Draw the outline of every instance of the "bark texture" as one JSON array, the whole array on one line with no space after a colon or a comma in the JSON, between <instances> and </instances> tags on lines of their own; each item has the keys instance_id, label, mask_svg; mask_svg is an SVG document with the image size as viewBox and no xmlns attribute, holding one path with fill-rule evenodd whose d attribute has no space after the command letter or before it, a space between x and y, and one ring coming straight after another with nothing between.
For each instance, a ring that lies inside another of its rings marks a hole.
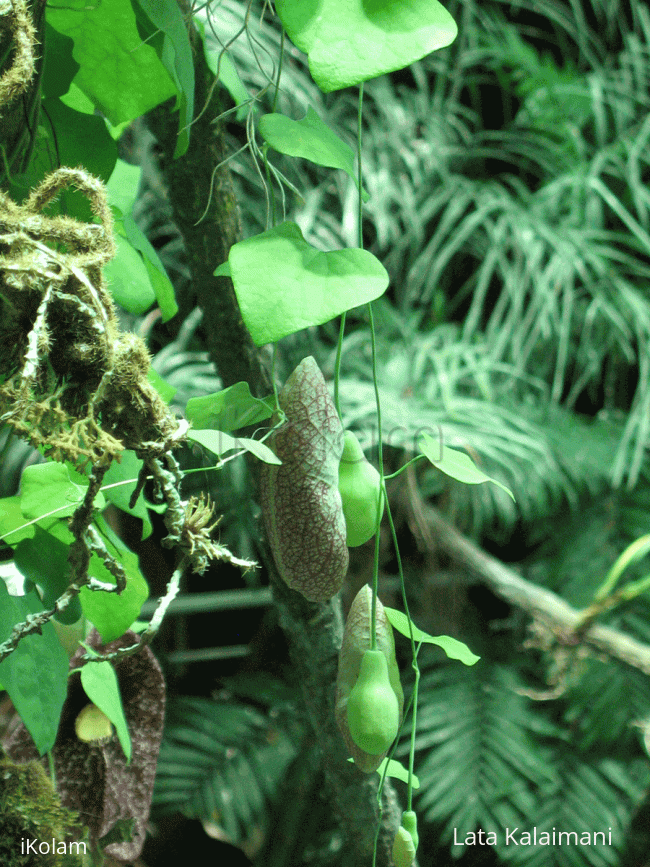
<instances>
[{"instance_id":1,"label":"bark texture","mask_svg":"<svg viewBox=\"0 0 650 867\"><path fill-rule=\"evenodd\" d=\"M226 388L237 381L246 381L257 397L271 392L271 383L258 351L245 328L230 279L213 277L213 270L227 259L230 246L238 240L240 229L237 207L228 171L225 167L216 172L208 213L199 226L195 225L206 208L214 167L223 161L226 152L218 128L211 121L220 113L217 96L213 96L209 108L192 127L189 150L181 159L173 160L179 118L171 111L171 103L158 107L148 116L148 123L162 150L161 160L175 221L184 239L196 298L204 314L203 322L210 355ZM323 755L328 798L345 834L344 865L370 867L376 826L378 774L364 775L348 761L348 754L335 722L334 709L336 677L343 627L340 597L321 604L312 604L287 587L274 571L269 555L272 586L282 628L286 634L298 684ZM391 865L391 849L401 813L389 781L384 788L384 817L378 845L377 867ZM207 66L196 32L192 34L196 76L195 114L203 109L213 78Z\"/></svg>"}]
</instances>

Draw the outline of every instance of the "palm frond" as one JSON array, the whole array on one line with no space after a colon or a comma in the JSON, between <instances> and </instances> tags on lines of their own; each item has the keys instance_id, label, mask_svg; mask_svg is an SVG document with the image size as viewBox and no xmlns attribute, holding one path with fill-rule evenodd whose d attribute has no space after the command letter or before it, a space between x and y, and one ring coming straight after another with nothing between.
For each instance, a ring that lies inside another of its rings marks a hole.
<instances>
[{"instance_id":1,"label":"palm frond","mask_svg":"<svg viewBox=\"0 0 650 867\"><path fill-rule=\"evenodd\" d=\"M466 486L443 479L438 471L425 472L421 480L423 494L430 497L447 490L450 511L463 517L463 527L475 534L488 524L506 536L519 520L531 521L554 511L564 502L575 508L583 496L607 488L612 454L621 438L621 424L604 417L596 420L584 419L552 403L544 382L516 371L510 364L495 362L485 341L463 339L455 325L440 325L425 334L413 332L408 319L394 314L380 322L379 390L382 409L382 431L384 444L417 455L419 438L424 432L452 447L467 449L483 470L512 489L517 504L493 485ZM344 423L357 429L364 446L375 444L375 396L371 378L368 340L361 329L345 339L346 377L340 382Z\"/></svg>"}]
</instances>

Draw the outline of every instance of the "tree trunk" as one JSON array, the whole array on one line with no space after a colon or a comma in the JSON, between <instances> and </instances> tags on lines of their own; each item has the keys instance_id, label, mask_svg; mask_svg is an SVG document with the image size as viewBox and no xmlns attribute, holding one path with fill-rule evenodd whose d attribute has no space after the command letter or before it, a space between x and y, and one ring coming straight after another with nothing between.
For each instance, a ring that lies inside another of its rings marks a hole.
<instances>
[{"instance_id":1,"label":"tree trunk","mask_svg":"<svg viewBox=\"0 0 650 867\"><path fill-rule=\"evenodd\" d=\"M189 149L181 159L173 159L179 120L167 104L154 109L148 117L149 126L162 148L162 164L175 220L184 240L196 298L202 310L209 351L225 387L242 380L247 381L253 393L260 396L272 391L268 374L242 320L231 280L212 276L215 268L227 259L230 247L240 235L237 208L227 166L218 170L212 183L214 167L223 161L226 152L219 129L212 121L220 111L217 92L212 98L209 109L192 125ZM271 566L271 577L275 602L288 642L296 677L323 756L328 799L346 836L344 864L356 867L371 867L376 825L378 774L363 775L350 763L334 717L334 692L343 623L339 596L325 604L311 604L285 585ZM391 849L400 814L393 789L388 780L384 789L384 817L378 845L377 867L387 867L391 862ZM214 76L207 67L198 35L192 31L196 78L195 115L203 109ZM212 197L204 220L195 225L205 210L211 183Z\"/></svg>"}]
</instances>

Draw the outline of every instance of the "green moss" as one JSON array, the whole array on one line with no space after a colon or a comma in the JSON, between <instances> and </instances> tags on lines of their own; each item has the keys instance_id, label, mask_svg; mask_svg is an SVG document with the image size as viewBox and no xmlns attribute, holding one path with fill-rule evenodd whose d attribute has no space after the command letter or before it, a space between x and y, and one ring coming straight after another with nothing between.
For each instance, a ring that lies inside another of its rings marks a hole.
<instances>
[{"instance_id":1,"label":"green moss","mask_svg":"<svg viewBox=\"0 0 650 867\"><path fill-rule=\"evenodd\" d=\"M70 841L81 841L84 837L84 832L74 813L63 807L50 781L41 765L35 761L21 765L2 758L0 763L0 863L5 867L30 867L36 863L41 867L81 867L81 856L60 852L40 852L36 855L28 849L28 842L34 840L40 843L49 844L48 849L64 849L60 844Z\"/></svg>"}]
</instances>

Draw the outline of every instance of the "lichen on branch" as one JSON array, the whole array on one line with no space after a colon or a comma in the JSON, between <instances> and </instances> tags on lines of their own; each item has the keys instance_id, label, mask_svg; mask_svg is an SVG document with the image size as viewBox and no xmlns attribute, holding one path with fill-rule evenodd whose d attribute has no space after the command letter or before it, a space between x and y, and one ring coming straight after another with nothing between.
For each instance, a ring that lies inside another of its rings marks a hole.
<instances>
[{"instance_id":1,"label":"lichen on branch","mask_svg":"<svg viewBox=\"0 0 650 867\"><path fill-rule=\"evenodd\" d=\"M165 543L180 548L184 563L201 572L212 558L228 559L230 552L210 540L215 524L212 503L180 500L181 471L170 452L185 439L189 423L175 417L149 381L150 359L145 342L135 334L120 332L116 312L102 269L115 253L112 216L103 183L80 168L61 168L49 174L20 205L0 190L0 421L9 424L16 432L55 461L69 461L89 474L90 483L84 498L68 522L74 538L69 551L69 585L50 610L29 621L16 625L8 641L0 647L0 659L9 654L23 637L38 630L86 586L89 590L122 593L127 579L123 568L109 553L92 524L95 514L95 498L107 469L128 448L144 461L135 493L136 498L148 477L152 477L167 507L165 519L170 533ZM84 222L68 217L44 212L62 190L72 186L86 195L97 222ZM97 553L116 580L115 586L89 578L88 570L92 552ZM142 642L126 651L135 652Z\"/></svg>"}]
</instances>

